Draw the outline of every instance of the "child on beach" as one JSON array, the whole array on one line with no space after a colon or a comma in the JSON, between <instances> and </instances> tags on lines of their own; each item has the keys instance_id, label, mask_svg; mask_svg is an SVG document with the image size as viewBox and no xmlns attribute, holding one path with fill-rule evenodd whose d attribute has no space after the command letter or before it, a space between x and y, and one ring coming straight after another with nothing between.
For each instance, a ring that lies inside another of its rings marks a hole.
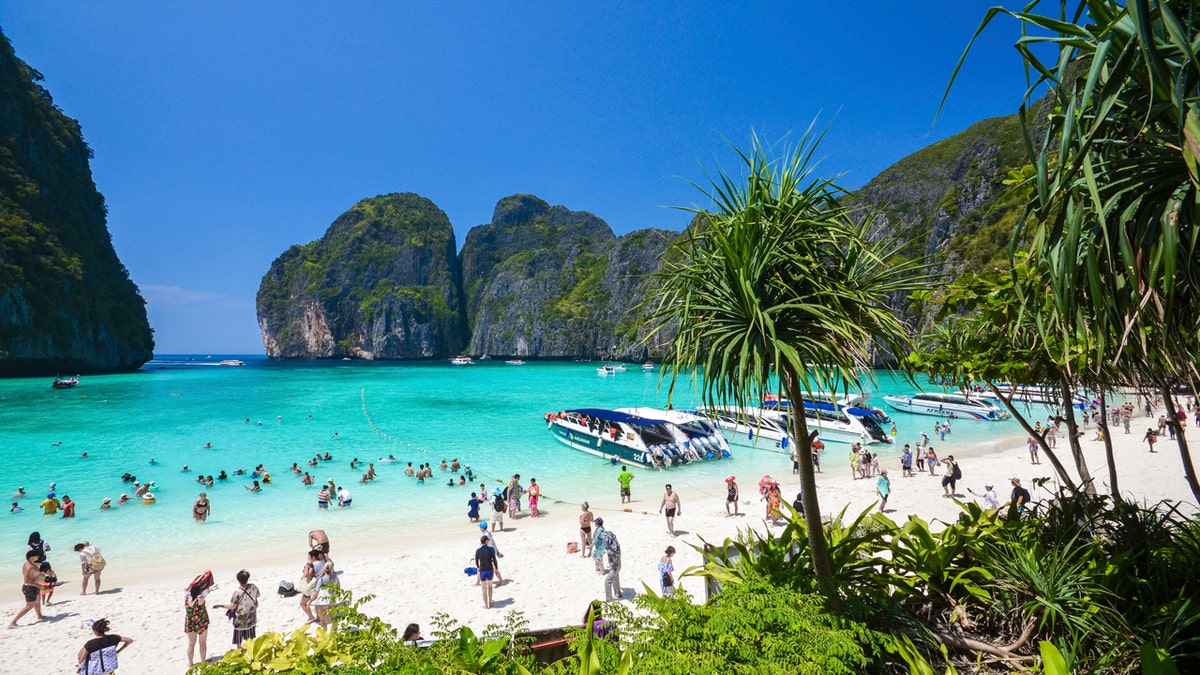
<instances>
[{"instance_id":1,"label":"child on beach","mask_svg":"<svg viewBox=\"0 0 1200 675\"><path fill-rule=\"evenodd\" d=\"M493 495L493 510L492 531L503 530L503 521L504 515L508 507L504 497L504 494L501 488L495 488Z\"/></svg>"},{"instance_id":2,"label":"child on beach","mask_svg":"<svg viewBox=\"0 0 1200 675\"><path fill-rule=\"evenodd\" d=\"M49 562L42 562L39 566L39 571L41 575L40 594L40 601L43 606L52 604L52 598L54 589L58 584L58 579Z\"/></svg>"}]
</instances>

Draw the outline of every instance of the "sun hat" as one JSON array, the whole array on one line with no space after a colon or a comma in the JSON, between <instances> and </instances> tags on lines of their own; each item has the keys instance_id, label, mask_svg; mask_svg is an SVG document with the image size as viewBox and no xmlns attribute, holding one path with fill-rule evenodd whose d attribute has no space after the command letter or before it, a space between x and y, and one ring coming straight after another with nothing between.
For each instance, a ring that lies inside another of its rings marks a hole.
<instances>
[{"instance_id":1,"label":"sun hat","mask_svg":"<svg viewBox=\"0 0 1200 675\"><path fill-rule=\"evenodd\" d=\"M1020 479L1015 477L1011 478L1010 477L1010 481L1017 484L1020 484Z\"/></svg>"},{"instance_id":2,"label":"sun hat","mask_svg":"<svg viewBox=\"0 0 1200 675\"><path fill-rule=\"evenodd\" d=\"M594 523L598 525L603 524L604 521L602 517L598 517L594 519Z\"/></svg>"},{"instance_id":3,"label":"sun hat","mask_svg":"<svg viewBox=\"0 0 1200 675\"><path fill-rule=\"evenodd\" d=\"M989 481L984 483L985 488L990 488L994 487L994 483L991 481Z\"/></svg>"},{"instance_id":4,"label":"sun hat","mask_svg":"<svg viewBox=\"0 0 1200 675\"><path fill-rule=\"evenodd\" d=\"M502 489L498 487L494 489L493 493L496 497L502 495Z\"/></svg>"},{"instance_id":5,"label":"sun hat","mask_svg":"<svg viewBox=\"0 0 1200 675\"><path fill-rule=\"evenodd\" d=\"M103 500L104 504L105 503L111 502L111 498L105 497Z\"/></svg>"},{"instance_id":6,"label":"sun hat","mask_svg":"<svg viewBox=\"0 0 1200 675\"><path fill-rule=\"evenodd\" d=\"M725 482L730 483L728 482L733 482L735 481L735 477L734 475L730 475L725 478Z\"/></svg>"}]
</instances>

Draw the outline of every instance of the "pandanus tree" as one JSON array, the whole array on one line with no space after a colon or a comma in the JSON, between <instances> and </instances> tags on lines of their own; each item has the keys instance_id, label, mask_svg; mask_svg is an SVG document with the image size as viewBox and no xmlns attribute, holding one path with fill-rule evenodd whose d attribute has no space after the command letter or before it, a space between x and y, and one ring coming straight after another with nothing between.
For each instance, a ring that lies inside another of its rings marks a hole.
<instances>
[{"instance_id":1,"label":"pandanus tree","mask_svg":"<svg viewBox=\"0 0 1200 675\"><path fill-rule=\"evenodd\" d=\"M993 7L979 29L1004 13L1021 21L1023 37L1017 44L1031 77L1022 111L1028 130L1040 123L1023 114L1048 88L1053 108L1042 134L1027 133L1032 170L1029 181L1033 196L1015 239L1027 242L1034 264L1057 271L1052 287L1066 327L1072 323L1092 336L1093 361L1163 394L1169 415L1176 414L1170 390L1179 381L1197 385L1200 353L1200 67L1200 6L1189 0L1079 0L1069 14L1064 1L1052 15L1038 14L1036 1L1019 12ZM1185 435L1176 436L1185 475L1193 494L1200 500L1200 488Z\"/></svg>"},{"instance_id":2,"label":"pandanus tree","mask_svg":"<svg viewBox=\"0 0 1200 675\"><path fill-rule=\"evenodd\" d=\"M665 373L673 389L678 379L699 376L699 395L707 405L758 405L764 393L776 392L788 398L793 411L802 411L812 392L848 383L855 386L871 366L873 349L906 354L909 333L887 302L927 283L925 263L901 259L895 241L869 237L870 223L842 203L846 193L831 180L816 176L813 157L821 139L809 130L797 145L777 159L755 136L748 151L738 151L740 174L717 173L701 190L711 202L710 207L687 210L697 213L692 225L666 254L660 276L662 288L653 317L656 324L676 326ZM828 599L837 600L810 455L815 434L802 413L788 415L798 455L807 533L818 588Z\"/></svg>"}]
</instances>

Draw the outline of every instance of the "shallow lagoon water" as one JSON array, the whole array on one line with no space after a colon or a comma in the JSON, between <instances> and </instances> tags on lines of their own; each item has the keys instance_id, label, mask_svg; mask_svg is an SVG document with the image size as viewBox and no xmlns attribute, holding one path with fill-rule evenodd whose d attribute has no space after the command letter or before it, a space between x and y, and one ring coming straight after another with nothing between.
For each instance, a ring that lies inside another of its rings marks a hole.
<instances>
[{"instance_id":1,"label":"shallow lagoon water","mask_svg":"<svg viewBox=\"0 0 1200 675\"><path fill-rule=\"evenodd\" d=\"M245 355L243 368L212 365L223 356L161 356L133 374L83 377L76 389L53 391L48 378L0 380L0 496L8 496L24 485L23 514L0 513L0 582L16 581L29 531L37 530L54 546L50 559L63 569L74 570L73 543L86 539L101 544L110 560L131 559L165 568L196 557L196 551L251 560L261 556L300 555L307 530L323 526L335 539L392 543L407 539L436 537L439 530L466 526L466 500L482 479L490 488L516 472L543 485L543 509L577 511L580 500L616 500L616 467L558 444L545 429L544 412L581 407L665 406L667 389L656 372L642 372L637 364L616 375L598 376L595 363L532 363L517 368L496 360L458 367L447 363L277 362ZM639 508L652 509L664 482L672 482L686 501L689 493L723 494L723 476L733 473L747 489L766 473L789 476L791 464L784 453L735 447L733 460L703 462L662 472L635 469ZM978 452L1021 434L1015 422L986 423L955 420L953 433L939 452ZM354 501L349 509L317 510L317 486L305 487L288 469L295 461L321 483L330 478L352 490ZM147 507L135 502L100 511L101 499L134 491L119 479L125 471L155 482L158 503ZM898 456L898 446L931 432L935 418L888 411L900 428L899 445L872 447L884 457ZM78 504L75 520L44 516L38 506L52 481ZM445 486L451 475L436 468L442 458L469 463L479 476L468 488ZM275 482L256 494L245 491L250 476L231 476L236 468L249 470L264 463ZM915 391L914 386L883 373L869 404L883 407L882 394ZM200 489L208 491L214 513L207 523L195 524L189 514ZM406 462L434 464L435 479L421 485L402 474ZM376 461L377 481L363 485L348 463ZM824 462L826 470L845 466L846 445L830 443ZM672 401L681 410L697 403L689 382L680 382ZM194 479L226 470L231 479L203 489ZM333 459L311 470L304 463L317 453L331 452ZM377 462L392 453L399 463Z\"/></svg>"}]
</instances>

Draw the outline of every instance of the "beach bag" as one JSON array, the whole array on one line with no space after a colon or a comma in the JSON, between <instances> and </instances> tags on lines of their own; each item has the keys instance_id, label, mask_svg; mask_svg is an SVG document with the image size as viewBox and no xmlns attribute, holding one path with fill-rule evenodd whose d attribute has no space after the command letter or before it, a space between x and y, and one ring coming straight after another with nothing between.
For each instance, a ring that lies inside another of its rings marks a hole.
<instances>
[{"instance_id":1,"label":"beach bag","mask_svg":"<svg viewBox=\"0 0 1200 675\"><path fill-rule=\"evenodd\" d=\"M579 543L574 541L566 543L566 550L567 554L573 554L579 552Z\"/></svg>"},{"instance_id":2,"label":"beach bag","mask_svg":"<svg viewBox=\"0 0 1200 675\"><path fill-rule=\"evenodd\" d=\"M108 675L114 672L118 667L117 645L103 647L95 652L89 652L83 664L79 664L79 674L84 675Z\"/></svg>"},{"instance_id":3,"label":"beach bag","mask_svg":"<svg viewBox=\"0 0 1200 675\"><path fill-rule=\"evenodd\" d=\"M493 501L493 508L495 512L500 513L504 513L507 509L507 504L505 499L503 495L496 495Z\"/></svg>"},{"instance_id":4,"label":"beach bag","mask_svg":"<svg viewBox=\"0 0 1200 675\"><path fill-rule=\"evenodd\" d=\"M299 593L292 582L284 580L280 582L277 591L281 597L293 597Z\"/></svg>"},{"instance_id":5,"label":"beach bag","mask_svg":"<svg viewBox=\"0 0 1200 675\"><path fill-rule=\"evenodd\" d=\"M962 473L959 465L955 462L953 471L952 476L954 480L958 480L962 478Z\"/></svg>"},{"instance_id":6,"label":"beach bag","mask_svg":"<svg viewBox=\"0 0 1200 675\"><path fill-rule=\"evenodd\" d=\"M664 571L661 577L661 585L665 588L669 588L674 586L673 578L670 572Z\"/></svg>"},{"instance_id":7,"label":"beach bag","mask_svg":"<svg viewBox=\"0 0 1200 675\"><path fill-rule=\"evenodd\" d=\"M98 551L92 555L90 565L93 571L99 572L105 568L107 563L103 556Z\"/></svg>"}]
</instances>

